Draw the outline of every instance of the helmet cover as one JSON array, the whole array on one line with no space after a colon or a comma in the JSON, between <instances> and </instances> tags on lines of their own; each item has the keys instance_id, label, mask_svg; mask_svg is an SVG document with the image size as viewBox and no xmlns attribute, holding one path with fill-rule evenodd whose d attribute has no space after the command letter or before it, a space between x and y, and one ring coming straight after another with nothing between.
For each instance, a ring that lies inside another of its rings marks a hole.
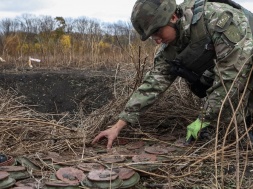
<instances>
[{"instance_id":1,"label":"helmet cover","mask_svg":"<svg viewBox=\"0 0 253 189\"><path fill-rule=\"evenodd\" d=\"M136 31L140 34L142 42L143 41L147 39L155 32L160 28L167 25L169 22L173 14L175 13L176 9L176 1L174 0L137 0L133 8L131 16L131 20L132 24Z\"/></svg>"}]
</instances>

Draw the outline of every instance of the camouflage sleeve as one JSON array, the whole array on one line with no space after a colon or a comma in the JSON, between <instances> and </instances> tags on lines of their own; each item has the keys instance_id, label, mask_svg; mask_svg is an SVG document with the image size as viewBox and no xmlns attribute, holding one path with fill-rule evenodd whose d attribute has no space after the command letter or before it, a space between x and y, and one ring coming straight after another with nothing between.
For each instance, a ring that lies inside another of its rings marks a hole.
<instances>
[{"instance_id":1,"label":"camouflage sleeve","mask_svg":"<svg viewBox=\"0 0 253 189\"><path fill-rule=\"evenodd\" d=\"M162 45L158 51L155 58L154 63L155 64L153 70L149 71L144 78L142 84L133 94L130 98L125 107L123 111L120 114L118 118L132 124L137 123L141 112L142 113L154 103L160 96L164 92L165 92L175 79L177 77L167 74L170 68L170 64L165 61L165 58L171 60L175 58L175 52L173 48L169 46Z\"/></svg>"},{"instance_id":2,"label":"camouflage sleeve","mask_svg":"<svg viewBox=\"0 0 253 189\"><path fill-rule=\"evenodd\" d=\"M208 93L207 100L204 107L204 110L200 116L208 121L216 120L219 113L222 108L222 121L227 122L231 120L231 114L238 106L240 97L245 87L252 65L252 58L253 46L252 33L246 18L244 14L240 10L234 9L225 4L213 3L206 3L206 9L205 16L207 23L207 28L212 37L216 53L216 64L214 69L215 77L213 85L207 92ZM236 114L237 118L237 121L243 121L239 118L243 118L241 111ZM245 106L240 110L244 110ZM224 107L222 107L223 103L224 101Z\"/></svg>"}]
</instances>

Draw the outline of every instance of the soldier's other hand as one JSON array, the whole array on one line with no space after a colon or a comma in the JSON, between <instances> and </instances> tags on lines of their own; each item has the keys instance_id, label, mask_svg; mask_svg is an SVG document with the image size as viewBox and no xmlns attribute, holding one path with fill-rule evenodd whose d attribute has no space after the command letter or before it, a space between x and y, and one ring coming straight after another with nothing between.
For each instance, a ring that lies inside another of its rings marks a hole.
<instances>
[{"instance_id":1,"label":"soldier's other hand","mask_svg":"<svg viewBox=\"0 0 253 189\"><path fill-rule=\"evenodd\" d=\"M105 130L101 132L93 139L92 144L94 144L99 141L99 140L103 138L107 138L108 142L107 143L107 148L108 150L111 149L113 142L117 137L119 134L122 128L128 124L125 121L121 120L120 119L117 123L110 128Z\"/></svg>"},{"instance_id":2,"label":"soldier's other hand","mask_svg":"<svg viewBox=\"0 0 253 189\"><path fill-rule=\"evenodd\" d=\"M199 118L194 121L194 122L187 126L186 142L190 142L193 138L196 139L197 139L199 131L204 128L208 126L211 123L207 122L202 122Z\"/></svg>"}]
</instances>

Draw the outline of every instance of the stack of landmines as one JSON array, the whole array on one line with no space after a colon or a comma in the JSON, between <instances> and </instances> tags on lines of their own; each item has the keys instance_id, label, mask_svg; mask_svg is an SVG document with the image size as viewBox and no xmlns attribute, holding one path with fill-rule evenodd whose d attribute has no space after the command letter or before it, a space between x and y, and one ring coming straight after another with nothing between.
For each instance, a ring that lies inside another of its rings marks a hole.
<instances>
[{"instance_id":1,"label":"stack of landmines","mask_svg":"<svg viewBox=\"0 0 253 189\"><path fill-rule=\"evenodd\" d=\"M141 178L149 176L149 173L154 174L159 173L159 168L164 166L166 161L166 156L171 153L178 154L184 152L183 140L178 140L173 143L178 147L176 148L164 143L160 143L140 140L137 142L129 142L126 140L121 140L119 147L110 152L105 151L103 146L98 145L96 148L86 148L82 154L73 156L64 153L60 155L54 152L49 152L46 154L39 154L28 156L21 156L14 158L8 156L7 160L0 164L0 188L26 189L47 188L45 189L63 188L74 189L80 188L80 186L90 188L131 188L138 184ZM166 139L175 139L172 137L166 137Z\"/></svg>"}]
</instances>

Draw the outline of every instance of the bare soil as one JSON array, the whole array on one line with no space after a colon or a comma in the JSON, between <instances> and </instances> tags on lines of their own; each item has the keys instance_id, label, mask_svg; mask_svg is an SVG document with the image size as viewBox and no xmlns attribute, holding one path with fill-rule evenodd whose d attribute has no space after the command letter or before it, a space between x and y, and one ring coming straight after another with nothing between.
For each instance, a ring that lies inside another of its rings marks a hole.
<instances>
[{"instance_id":1,"label":"bare soil","mask_svg":"<svg viewBox=\"0 0 253 189\"><path fill-rule=\"evenodd\" d=\"M0 87L10 90L14 90L18 96L25 96L25 103L29 105L37 111L45 113L57 113L68 112L72 113L76 111L81 107L84 112L88 114L94 110L101 107L111 99L113 98L112 90L113 88L113 71L108 70L98 71L71 69L62 68L62 69L56 68L58 69L31 69L13 70L15 69L2 70L0 77Z\"/></svg>"}]
</instances>

